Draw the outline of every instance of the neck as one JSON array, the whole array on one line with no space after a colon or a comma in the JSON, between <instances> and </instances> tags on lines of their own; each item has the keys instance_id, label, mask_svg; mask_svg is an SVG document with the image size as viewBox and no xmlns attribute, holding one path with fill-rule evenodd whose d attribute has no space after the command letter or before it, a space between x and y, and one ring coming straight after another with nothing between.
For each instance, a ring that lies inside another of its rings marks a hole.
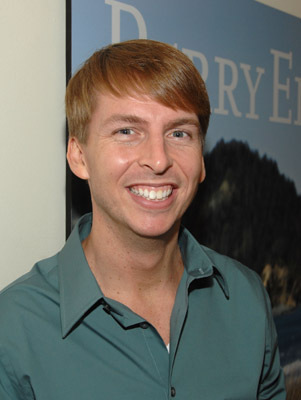
<instances>
[{"instance_id":1,"label":"neck","mask_svg":"<svg viewBox=\"0 0 301 400\"><path fill-rule=\"evenodd\" d=\"M83 248L90 267L96 278L105 296L111 297L118 300L120 296L131 293L131 296L145 296L153 292L163 291L170 287L177 288L179 282L183 271L183 265L180 252L178 245L178 228L174 229L162 236L154 238L144 237L132 234L123 234L106 228L105 224L99 224L93 220L92 228L90 234L83 242Z\"/></svg>"}]
</instances>

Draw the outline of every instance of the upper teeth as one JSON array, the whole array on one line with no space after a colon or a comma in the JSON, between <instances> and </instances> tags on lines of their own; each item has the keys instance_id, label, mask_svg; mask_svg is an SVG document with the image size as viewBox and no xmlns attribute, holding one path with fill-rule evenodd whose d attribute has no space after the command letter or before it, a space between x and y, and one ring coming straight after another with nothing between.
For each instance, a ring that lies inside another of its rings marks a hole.
<instances>
[{"instance_id":1,"label":"upper teeth","mask_svg":"<svg viewBox=\"0 0 301 400\"><path fill-rule=\"evenodd\" d=\"M170 196L172 192L172 188L169 186L165 186L158 189L154 188L150 189L139 187L132 187L131 186L130 191L135 194L143 197L149 200L163 200Z\"/></svg>"}]
</instances>

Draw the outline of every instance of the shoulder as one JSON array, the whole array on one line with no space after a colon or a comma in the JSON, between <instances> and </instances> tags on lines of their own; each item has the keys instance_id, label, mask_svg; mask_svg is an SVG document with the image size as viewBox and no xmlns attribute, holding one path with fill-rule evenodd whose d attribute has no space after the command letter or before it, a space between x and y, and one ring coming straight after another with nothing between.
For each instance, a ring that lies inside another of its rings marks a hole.
<instances>
[{"instance_id":1,"label":"shoulder","mask_svg":"<svg viewBox=\"0 0 301 400\"><path fill-rule=\"evenodd\" d=\"M242 303L256 305L257 302L260 307L263 305L265 309L270 309L270 302L266 291L263 285L261 278L258 273L233 258L223 255L205 246L201 245L202 249L211 261L213 265L223 278L228 288L229 295L230 299L239 299Z\"/></svg>"},{"instance_id":2,"label":"shoulder","mask_svg":"<svg viewBox=\"0 0 301 400\"><path fill-rule=\"evenodd\" d=\"M0 301L12 292L16 290L21 290L27 288L35 288L39 287L48 286L55 283L56 280L54 279L57 274L57 268L58 264L57 259L57 255L44 259L36 263L29 272L23 275L17 279L0 291Z\"/></svg>"},{"instance_id":3,"label":"shoulder","mask_svg":"<svg viewBox=\"0 0 301 400\"><path fill-rule=\"evenodd\" d=\"M220 272L224 274L228 279L239 278L255 283L256 282L261 281L259 275L253 270L249 267L246 266L237 260L225 255L219 253L205 246L200 245L205 254L212 260L214 266L220 270Z\"/></svg>"},{"instance_id":4,"label":"shoulder","mask_svg":"<svg viewBox=\"0 0 301 400\"><path fill-rule=\"evenodd\" d=\"M57 302L58 290L57 257L55 256L36 263L30 272L22 276L5 288L0 293L0 373L1 387L5 392L7 396L10 392L10 398L32 398L32 392L28 380L28 371L30 371L30 364L33 358L33 350L42 339L46 327L49 332L49 317L51 305Z\"/></svg>"},{"instance_id":5,"label":"shoulder","mask_svg":"<svg viewBox=\"0 0 301 400\"><path fill-rule=\"evenodd\" d=\"M13 333L17 333L20 329L30 321L36 313L40 313L49 304L49 300L57 301L58 295L58 280L57 255L36 263L30 271L0 291L0 339L3 339L3 334L8 336Z\"/></svg>"}]
</instances>

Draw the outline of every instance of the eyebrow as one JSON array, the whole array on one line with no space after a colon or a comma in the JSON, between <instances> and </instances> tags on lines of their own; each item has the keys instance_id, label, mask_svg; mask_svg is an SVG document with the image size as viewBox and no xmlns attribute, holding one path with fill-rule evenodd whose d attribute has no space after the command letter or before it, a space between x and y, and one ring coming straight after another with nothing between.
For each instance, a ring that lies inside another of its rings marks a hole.
<instances>
[{"instance_id":1,"label":"eyebrow","mask_svg":"<svg viewBox=\"0 0 301 400\"><path fill-rule=\"evenodd\" d=\"M127 114L115 114L106 119L104 125L111 124L109 123L122 122L130 123L143 124L147 124L148 122L144 119L135 115Z\"/></svg>"},{"instance_id":2,"label":"eyebrow","mask_svg":"<svg viewBox=\"0 0 301 400\"><path fill-rule=\"evenodd\" d=\"M170 121L166 126L166 129L172 129L180 126L189 125L194 126L199 129L200 129L200 124L197 118L187 118L183 117L185 118L179 118L175 120Z\"/></svg>"},{"instance_id":3,"label":"eyebrow","mask_svg":"<svg viewBox=\"0 0 301 400\"><path fill-rule=\"evenodd\" d=\"M148 125L149 122L143 118L140 117L135 115L127 114L114 114L107 119L104 124L105 125L112 123L119 122L124 122L132 124ZM172 129L180 126L189 125L194 126L199 129L200 129L200 124L198 119L197 118L191 118L183 117L185 118L180 118L170 121L166 124L165 129Z\"/></svg>"}]
</instances>

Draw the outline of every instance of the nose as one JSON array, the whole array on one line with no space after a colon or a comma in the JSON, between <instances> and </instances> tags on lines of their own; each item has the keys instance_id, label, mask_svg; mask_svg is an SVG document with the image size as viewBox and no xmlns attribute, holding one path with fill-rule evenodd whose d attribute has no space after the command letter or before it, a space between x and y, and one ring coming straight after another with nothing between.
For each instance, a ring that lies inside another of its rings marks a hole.
<instances>
[{"instance_id":1,"label":"nose","mask_svg":"<svg viewBox=\"0 0 301 400\"><path fill-rule=\"evenodd\" d=\"M160 135L149 135L141 149L139 161L140 166L148 168L152 170L156 174L162 174L169 169L172 165L172 158L169 151L167 143L165 143L164 137Z\"/></svg>"}]
</instances>

